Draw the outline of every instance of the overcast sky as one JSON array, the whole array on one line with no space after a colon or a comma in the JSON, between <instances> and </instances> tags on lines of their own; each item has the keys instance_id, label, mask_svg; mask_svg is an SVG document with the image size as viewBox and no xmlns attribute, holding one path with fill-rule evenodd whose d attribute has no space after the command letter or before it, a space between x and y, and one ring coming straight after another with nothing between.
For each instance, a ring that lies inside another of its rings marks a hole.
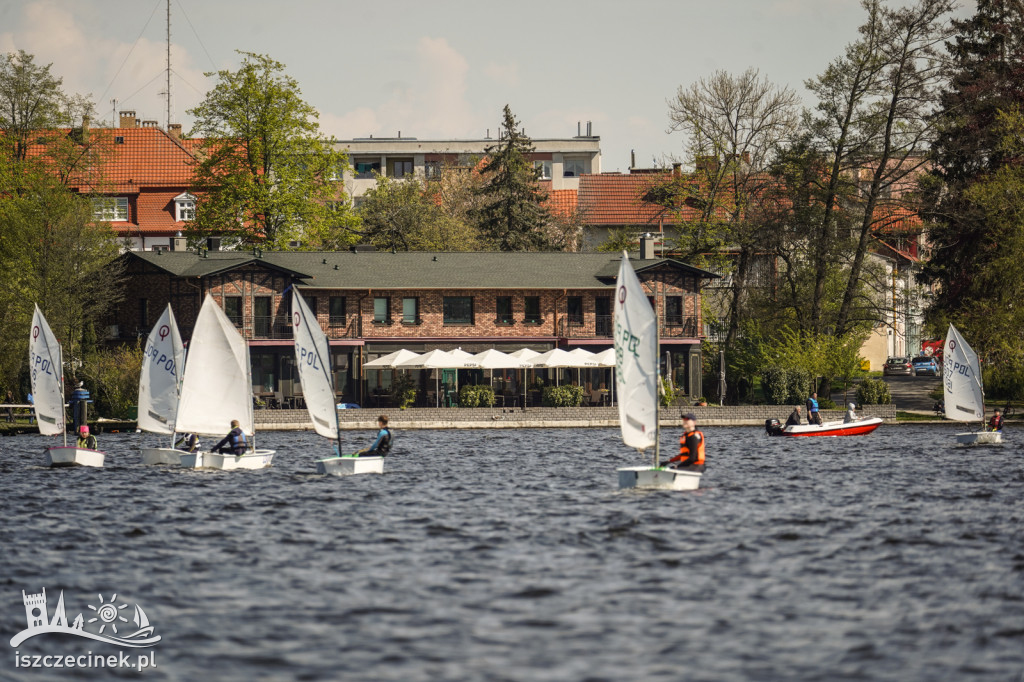
<instances>
[{"instance_id":1,"label":"overcast sky","mask_svg":"<svg viewBox=\"0 0 1024 682\"><path fill-rule=\"evenodd\" d=\"M667 100L678 90L720 69L737 73L753 66L775 83L788 86L806 98L803 82L821 72L855 36L864 16L859 0L510 0L455 0L368 2L338 0L171 0L172 121L192 127L188 112L213 84L202 72L237 68L240 50L266 54L286 65L286 72L298 82L305 99L319 111L322 131L337 138L402 135L423 139L483 137L488 127L494 133L506 102L533 138L572 137L579 121L592 121L594 134L601 136L603 171L627 170L632 149L640 166L682 151L682 137L667 134ZM166 0L0 0L0 52L24 49L63 78L66 91L92 95L102 118L110 120L114 98L118 109L135 109L139 118L166 121Z\"/></svg>"}]
</instances>

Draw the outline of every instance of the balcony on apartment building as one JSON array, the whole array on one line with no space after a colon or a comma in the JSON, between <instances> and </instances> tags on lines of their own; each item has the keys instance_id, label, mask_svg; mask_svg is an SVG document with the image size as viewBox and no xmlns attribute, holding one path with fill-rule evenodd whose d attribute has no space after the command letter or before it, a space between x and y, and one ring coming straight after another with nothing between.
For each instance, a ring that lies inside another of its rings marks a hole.
<instances>
[{"instance_id":1,"label":"balcony on apartment building","mask_svg":"<svg viewBox=\"0 0 1024 682\"><path fill-rule=\"evenodd\" d=\"M567 339L595 339L606 338L610 340L613 336L614 326L612 315L587 315L583 316L567 314L559 316L558 327L558 336ZM698 317L678 314L664 314L659 317L659 333L662 338L698 338L699 334Z\"/></svg>"}]
</instances>

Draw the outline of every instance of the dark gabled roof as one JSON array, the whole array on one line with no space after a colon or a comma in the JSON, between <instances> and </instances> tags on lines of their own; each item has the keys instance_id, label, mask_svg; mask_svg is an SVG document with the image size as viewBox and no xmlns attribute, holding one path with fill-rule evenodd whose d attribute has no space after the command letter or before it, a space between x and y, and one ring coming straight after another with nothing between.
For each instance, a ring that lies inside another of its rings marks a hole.
<instances>
[{"instance_id":1,"label":"dark gabled roof","mask_svg":"<svg viewBox=\"0 0 1024 682\"><path fill-rule=\"evenodd\" d=\"M247 252L208 252L204 258L195 252L133 252L136 257L177 276L200 277L216 274L254 263L294 275L307 287L338 289L570 289L605 288L612 284L618 271L620 255L605 253L530 252L526 253L489 252L263 252L260 256ZM713 278L718 276L673 259L634 260L633 264L637 272L668 266L701 278Z\"/></svg>"}]
</instances>

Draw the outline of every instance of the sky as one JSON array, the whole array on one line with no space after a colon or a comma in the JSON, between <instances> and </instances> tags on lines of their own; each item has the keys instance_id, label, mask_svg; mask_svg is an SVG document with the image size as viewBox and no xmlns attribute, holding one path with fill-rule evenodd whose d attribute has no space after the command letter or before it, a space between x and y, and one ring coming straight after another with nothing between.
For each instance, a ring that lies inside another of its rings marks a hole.
<instances>
[{"instance_id":1,"label":"sky","mask_svg":"<svg viewBox=\"0 0 1024 682\"><path fill-rule=\"evenodd\" d=\"M633 151L639 167L682 156L685 142L679 133L668 134L668 101L678 91L719 70L739 74L751 66L775 84L791 88L812 106L804 82L822 72L856 36L865 15L858 0L514 0L450 0L377 2L341 0L170 0L172 122L182 123L187 133L193 122L188 113L216 82L203 73L239 67L239 50L264 54L284 64L286 73L298 82L303 98L319 112L321 131L338 139L403 136L424 139L481 139L488 130L494 135L506 103L532 138L564 138L576 135L578 122L591 121L593 133L601 137L603 171L627 171ZM139 119L166 121L167 0L0 0L0 52L25 50L63 79L65 91L91 95L101 119L109 121L114 110L134 109ZM970 15L974 4L966 0L958 15ZM910 4L912 0L889 0L894 5Z\"/></svg>"}]
</instances>

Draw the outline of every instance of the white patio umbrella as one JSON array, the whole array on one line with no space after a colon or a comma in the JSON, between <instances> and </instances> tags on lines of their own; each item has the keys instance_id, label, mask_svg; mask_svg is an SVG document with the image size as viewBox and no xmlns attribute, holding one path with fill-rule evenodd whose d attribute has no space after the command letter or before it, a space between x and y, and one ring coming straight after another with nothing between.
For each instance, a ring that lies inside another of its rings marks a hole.
<instances>
[{"instance_id":1,"label":"white patio umbrella","mask_svg":"<svg viewBox=\"0 0 1024 682\"><path fill-rule=\"evenodd\" d=\"M490 370L490 383L493 389L493 377L494 369L521 369L530 367L530 363L521 359L492 348L476 354L465 361L467 367Z\"/></svg>"},{"instance_id":2,"label":"white patio umbrella","mask_svg":"<svg viewBox=\"0 0 1024 682\"><path fill-rule=\"evenodd\" d=\"M610 348L595 354L595 358L598 362L598 366L603 367L615 367L616 363L615 348Z\"/></svg>"},{"instance_id":3,"label":"white patio umbrella","mask_svg":"<svg viewBox=\"0 0 1024 682\"><path fill-rule=\"evenodd\" d=\"M568 352L569 355L576 359L577 362L576 367L599 367L600 365L595 354L582 348L576 348Z\"/></svg>"},{"instance_id":4,"label":"white patio umbrella","mask_svg":"<svg viewBox=\"0 0 1024 682\"><path fill-rule=\"evenodd\" d=\"M420 356L419 354L405 349L401 349L371 361L364 364L364 368L393 368L402 363Z\"/></svg>"},{"instance_id":5,"label":"white patio umbrella","mask_svg":"<svg viewBox=\"0 0 1024 682\"><path fill-rule=\"evenodd\" d=\"M533 367L549 368L553 369L564 368L577 367L578 360L569 354L569 352L559 348L555 348L539 355L530 361ZM559 377L556 371L556 385L559 385Z\"/></svg>"},{"instance_id":6,"label":"white patio umbrella","mask_svg":"<svg viewBox=\"0 0 1024 682\"><path fill-rule=\"evenodd\" d=\"M397 367L405 369L448 369L461 367L463 359L456 359L451 353L441 350L435 349L399 364ZM436 403L439 407L439 377L435 376L435 383Z\"/></svg>"},{"instance_id":7,"label":"white patio umbrella","mask_svg":"<svg viewBox=\"0 0 1024 682\"><path fill-rule=\"evenodd\" d=\"M542 354L529 348L523 348L507 354L513 357L519 358L527 363L526 367L530 367L532 366L532 360ZM523 406L526 407L527 393L526 368L523 368Z\"/></svg>"}]
</instances>

